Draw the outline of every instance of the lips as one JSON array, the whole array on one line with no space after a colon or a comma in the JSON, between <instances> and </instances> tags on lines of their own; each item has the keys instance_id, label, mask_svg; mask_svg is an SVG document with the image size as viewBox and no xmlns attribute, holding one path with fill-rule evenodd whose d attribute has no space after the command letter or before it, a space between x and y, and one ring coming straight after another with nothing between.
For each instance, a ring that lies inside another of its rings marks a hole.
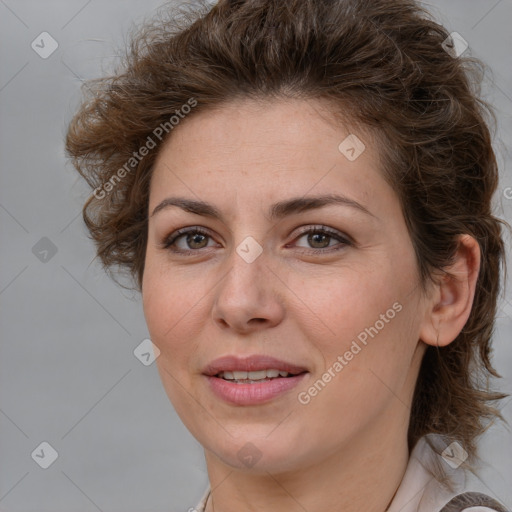
<instances>
[{"instance_id":1,"label":"lips","mask_svg":"<svg viewBox=\"0 0 512 512\"><path fill-rule=\"evenodd\" d=\"M304 367L297 364L264 355L255 355L243 358L235 356L224 356L213 361L202 370L210 390L216 397L233 406L259 406L278 399L292 399L291 391L307 378L309 371Z\"/></svg>"},{"instance_id":2,"label":"lips","mask_svg":"<svg viewBox=\"0 0 512 512\"><path fill-rule=\"evenodd\" d=\"M278 359L270 356L262 355L254 355L248 357L242 358L235 356L226 356L216 359L207 365L203 369L202 373L207 376L215 376L222 372L235 372L233 371L250 372L261 371L270 369L274 369L294 375L309 371L307 369L299 365Z\"/></svg>"}]
</instances>

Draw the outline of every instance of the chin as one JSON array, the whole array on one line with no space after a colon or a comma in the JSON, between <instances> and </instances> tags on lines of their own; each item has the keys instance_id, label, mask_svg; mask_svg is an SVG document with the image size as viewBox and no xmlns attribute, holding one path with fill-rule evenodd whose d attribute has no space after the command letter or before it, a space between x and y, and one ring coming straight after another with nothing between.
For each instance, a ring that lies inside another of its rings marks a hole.
<instances>
[{"instance_id":1,"label":"chin","mask_svg":"<svg viewBox=\"0 0 512 512\"><path fill-rule=\"evenodd\" d=\"M237 470L249 472L253 474L283 473L295 470L307 463L310 457L304 451L305 447L293 441L287 433L282 436L269 439L268 434L251 436L247 432L245 436L232 437L228 436L221 441L217 442L213 439L209 438L207 443L201 443L208 453L207 458L214 457L221 460L225 465ZM298 451L298 446L302 448Z\"/></svg>"}]
</instances>

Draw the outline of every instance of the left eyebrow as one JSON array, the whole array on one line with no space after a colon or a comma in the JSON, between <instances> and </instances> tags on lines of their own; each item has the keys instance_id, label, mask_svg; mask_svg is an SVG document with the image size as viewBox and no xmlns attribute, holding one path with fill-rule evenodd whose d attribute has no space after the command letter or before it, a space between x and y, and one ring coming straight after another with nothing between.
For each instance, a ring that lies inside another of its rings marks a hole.
<instances>
[{"instance_id":1,"label":"left eyebrow","mask_svg":"<svg viewBox=\"0 0 512 512\"><path fill-rule=\"evenodd\" d=\"M269 217L271 221L277 220L293 214L301 213L305 211L317 209L330 205L339 205L353 208L373 217L376 217L366 207L354 200L345 196L337 194L328 194L319 196L308 196L293 198L275 203L269 208ZM173 206L179 207L185 211L196 214L221 220L224 221L223 216L219 209L213 205L207 202L179 197L170 197L165 199L155 207L151 215L152 218L158 212Z\"/></svg>"}]
</instances>

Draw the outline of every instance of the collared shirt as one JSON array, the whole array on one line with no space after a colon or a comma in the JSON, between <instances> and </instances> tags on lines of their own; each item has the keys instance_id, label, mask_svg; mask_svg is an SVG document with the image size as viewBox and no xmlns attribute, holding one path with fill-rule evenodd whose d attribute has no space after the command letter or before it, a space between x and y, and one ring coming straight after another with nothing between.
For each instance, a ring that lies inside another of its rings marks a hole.
<instances>
[{"instance_id":1,"label":"collared shirt","mask_svg":"<svg viewBox=\"0 0 512 512\"><path fill-rule=\"evenodd\" d=\"M435 449L433 449L425 437L419 440L412 451L404 475L392 501L386 512L439 512L454 497L466 491L466 473L462 464L465 453L459 445L455 443L444 449L439 437L435 436L428 436ZM199 503L191 512L204 512L211 489L209 484ZM495 509L484 506L471 506L463 510L470 512L494 512Z\"/></svg>"}]
</instances>

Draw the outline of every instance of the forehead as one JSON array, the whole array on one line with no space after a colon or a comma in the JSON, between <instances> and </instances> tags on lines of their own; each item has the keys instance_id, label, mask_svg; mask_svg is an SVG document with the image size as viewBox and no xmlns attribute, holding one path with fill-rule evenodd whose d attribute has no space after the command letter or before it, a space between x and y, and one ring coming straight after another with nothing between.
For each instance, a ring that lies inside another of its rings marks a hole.
<instances>
[{"instance_id":1,"label":"forehead","mask_svg":"<svg viewBox=\"0 0 512 512\"><path fill-rule=\"evenodd\" d=\"M334 145L352 132L347 117L339 116L335 117L333 104L321 99L275 99L253 100L247 99L229 102L197 112L198 108L175 128L161 149L160 154L170 149L175 154L180 154L181 150L188 152L188 158L203 157L205 145L210 153L213 149L219 156L224 149L228 152L242 148L246 151L236 156L243 158L251 155L251 148L256 148L253 152L258 154L260 158L283 155L289 159L296 155L324 151L331 152ZM368 141L371 137L370 149L374 145L373 136L368 129L363 135L361 128L357 128L358 135ZM194 146L195 152L190 154L190 146ZM265 148L265 152L258 152L257 148Z\"/></svg>"},{"instance_id":2,"label":"forehead","mask_svg":"<svg viewBox=\"0 0 512 512\"><path fill-rule=\"evenodd\" d=\"M369 130L353 132L349 124L334 120L327 103L316 100L284 100L262 101L245 100L226 104L216 108L196 112L178 126L160 149L154 168L151 186L150 209L171 190L180 194L216 197L217 201L227 201L235 196L248 201L254 196L277 199L285 195L304 195L310 191L317 193L341 192L353 195L355 199L363 201L385 185L382 175L380 157L377 142ZM354 136L364 145L354 149L361 154L351 161L344 152Z\"/></svg>"}]
</instances>

